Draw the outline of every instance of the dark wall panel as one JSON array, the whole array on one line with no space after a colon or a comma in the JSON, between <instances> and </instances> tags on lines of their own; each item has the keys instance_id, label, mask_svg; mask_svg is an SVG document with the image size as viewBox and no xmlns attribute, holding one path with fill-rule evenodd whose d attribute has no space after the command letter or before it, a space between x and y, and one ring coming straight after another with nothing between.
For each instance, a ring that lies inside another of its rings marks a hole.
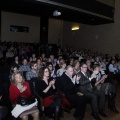
<instances>
[{"instance_id":1,"label":"dark wall panel","mask_svg":"<svg viewBox=\"0 0 120 120\"><path fill-rule=\"evenodd\" d=\"M41 17L40 22L40 41L43 43L48 43L48 17Z\"/></svg>"},{"instance_id":2,"label":"dark wall panel","mask_svg":"<svg viewBox=\"0 0 120 120\"><path fill-rule=\"evenodd\" d=\"M1 9L0 11L0 42L1 40Z\"/></svg>"}]
</instances>

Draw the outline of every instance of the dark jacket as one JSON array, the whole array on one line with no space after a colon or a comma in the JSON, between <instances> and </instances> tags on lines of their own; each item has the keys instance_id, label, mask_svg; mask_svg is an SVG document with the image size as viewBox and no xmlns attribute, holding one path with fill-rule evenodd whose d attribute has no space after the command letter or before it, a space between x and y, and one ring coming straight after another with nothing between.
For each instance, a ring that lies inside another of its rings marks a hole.
<instances>
[{"instance_id":1,"label":"dark jacket","mask_svg":"<svg viewBox=\"0 0 120 120\"><path fill-rule=\"evenodd\" d=\"M79 88L82 93L85 93L87 91L92 91L92 87L91 82L89 79L90 75L88 72L86 73L88 77L88 78L81 72L79 73L81 77L80 80L80 84Z\"/></svg>"},{"instance_id":2,"label":"dark jacket","mask_svg":"<svg viewBox=\"0 0 120 120\"><path fill-rule=\"evenodd\" d=\"M56 79L56 86L58 90L59 90L67 96L72 95L76 95L78 91L77 92L77 88L75 84L73 84L73 83L69 77L64 73L57 81Z\"/></svg>"}]
</instances>

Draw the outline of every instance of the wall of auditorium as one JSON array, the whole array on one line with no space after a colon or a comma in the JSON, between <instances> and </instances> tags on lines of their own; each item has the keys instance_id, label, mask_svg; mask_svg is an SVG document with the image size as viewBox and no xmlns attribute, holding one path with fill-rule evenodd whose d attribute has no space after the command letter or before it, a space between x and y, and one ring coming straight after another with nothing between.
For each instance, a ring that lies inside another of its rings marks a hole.
<instances>
[{"instance_id":1,"label":"wall of auditorium","mask_svg":"<svg viewBox=\"0 0 120 120\"><path fill-rule=\"evenodd\" d=\"M40 38L40 17L26 15L13 13L7 12L2 11L1 16L1 41L6 41L4 40L8 41L29 42L39 42ZM10 29L10 25L23 26L29 27L29 31L28 33L22 32L11 32Z\"/></svg>"},{"instance_id":2,"label":"wall of auditorium","mask_svg":"<svg viewBox=\"0 0 120 120\"><path fill-rule=\"evenodd\" d=\"M120 53L120 6L120 0L116 0L115 5L115 14L114 18L115 22L110 24L106 24L95 26L86 25L80 24L80 29L77 31L71 31L71 27L76 23L72 23L70 22L64 21L63 26L63 43L64 45L73 46L73 47L79 49L77 48L82 48L91 49L95 51L106 53L113 55L116 53Z\"/></svg>"},{"instance_id":3,"label":"wall of auditorium","mask_svg":"<svg viewBox=\"0 0 120 120\"><path fill-rule=\"evenodd\" d=\"M7 12L2 11L1 14L1 41L5 41L5 40L7 41L28 42L28 43L33 42L39 42L40 38L40 17L33 16L20 14L15 13ZM51 19L50 17L48 25L48 43L53 44L57 44L59 42L61 45L62 35L62 31L63 21L61 20L55 19ZM23 26L29 27L29 31L28 33L20 32L11 32L10 29L10 25Z\"/></svg>"},{"instance_id":4,"label":"wall of auditorium","mask_svg":"<svg viewBox=\"0 0 120 120\"><path fill-rule=\"evenodd\" d=\"M53 19L51 18L50 17L49 21L48 25L49 23L48 30L48 43L53 44L59 44L57 43L62 44L62 33L63 25L63 21L58 19Z\"/></svg>"}]
</instances>

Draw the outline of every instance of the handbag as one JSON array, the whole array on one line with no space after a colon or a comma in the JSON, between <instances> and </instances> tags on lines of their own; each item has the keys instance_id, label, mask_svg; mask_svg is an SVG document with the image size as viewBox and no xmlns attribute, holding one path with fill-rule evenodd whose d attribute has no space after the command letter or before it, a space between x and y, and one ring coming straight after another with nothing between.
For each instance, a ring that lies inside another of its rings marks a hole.
<instances>
[{"instance_id":1,"label":"handbag","mask_svg":"<svg viewBox=\"0 0 120 120\"><path fill-rule=\"evenodd\" d=\"M35 102L35 97L33 96L29 98L26 98L19 96L17 101L19 105L20 104L22 106L30 105L31 104Z\"/></svg>"}]
</instances>

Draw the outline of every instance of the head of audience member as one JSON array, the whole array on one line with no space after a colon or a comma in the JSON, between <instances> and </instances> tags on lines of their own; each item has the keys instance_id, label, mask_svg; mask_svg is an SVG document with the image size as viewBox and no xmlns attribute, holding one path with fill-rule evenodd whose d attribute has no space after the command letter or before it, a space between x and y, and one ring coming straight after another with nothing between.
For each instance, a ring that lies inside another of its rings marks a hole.
<instances>
[{"instance_id":1,"label":"head of audience member","mask_svg":"<svg viewBox=\"0 0 120 120\"><path fill-rule=\"evenodd\" d=\"M43 54L41 55L42 59L45 58L45 53L41 53Z\"/></svg>"},{"instance_id":2,"label":"head of audience member","mask_svg":"<svg viewBox=\"0 0 120 120\"><path fill-rule=\"evenodd\" d=\"M17 72L12 75L12 79L11 83L15 85L22 84L25 82L24 78L20 72Z\"/></svg>"},{"instance_id":3,"label":"head of audience member","mask_svg":"<svg viewBox=\"0 0 120 120\"><path fill-rule=\"evenodd\" d=\"M48 62L52 62L51 58L48 58Z\"/></svg>"},{"instance_id":4,"label":"head of audience member","mask_svg":"<svg viewBox=\"0 0 120 120\"><path fill-rule=\"evenodd\" d=\"M38 67L36 62L35 61L31 61L33 62L30 62L30 67L32 71L36 71Z\"/></svg>"},{"instance_id":5,"label":"head of audience member","mask_svg":"<svg viewBox=\"0 0 120 120\"><path fill-rule=\"evenodd\" d=\"M53 65L52 62L47 62L47 66L50 71L54 70L53 69Z\"/></svg>"},{"instance_id":6,"label":"head of audience member","mask_svg":"<svg viewBox=\"0 0 120 120\"><path fill-rule=\"evenodd\" d=\"M17 54L14 58L15 61L19 61L19 58Z\"/></svg>"},{"instance_id":7,"label":"head of audience member","mask_svg":"<svg viewBox=\"0 0 120 120\"><path fill-rule=\"evenodd\" d=\"M28 62L27 63L27 58L23 58L22 62L23 66L26 66Z\"/></svg>"},{"instance_id":8,"label":"head of audience member","mask_svg":"<svg viewBox=\"0 0 120 120\"><path fill-rule=\"evenodd\" d=\"M119 60L118 59L120 58L119 53L116 53L115 55L115 59Z\"/></svg>"},{"instance_id":9,"label":"head of audience member","mask_svg":"<svg viewBox=\"0 0 120 120\"><path fill-rule=\"evenodd\" d=\"M62 58L57 59L59 60L58 63L60 65L66 61Z\"/></svg>"},{"instance_id":10,"label":"head of audience member","mask_svg":"<svg viewBox=\"0 0 120 120\"><path fill-rule=\"evenodd\" d=\"M37 63L38 67L41 66L42 66L42 62L40 58L37 58Z\"/></svg>"},{"instance_id":11,"label":"head of audience member","mask_svg":"<svg viewBox=\"0 0 120 120\"><path fill-rule=\"evenodd\" d=\"M80 69L80 64L78 60L76 60L73 62L73 66L76 70Z\"/></svg>"},{"instance_id":12,"label":"head of audience member","mask_svg":"<svg viewBox=\"0 0 120 120\"><path fill-rule=\"evenodd\" d=\"M50 55L51 60L54 61L54 55Z\"/></svg>"},{"instance_id":13,"label":"head of audience member","mask_svg":"<svg viewBox=\"0 0 120 120\"><path fill-rule=\"evenodd\" d=\"M116 59L112 58L109 63L114 65L116 61L114 60Z\"/></svg>"},{"instance_id":14,"label":"head of audience member","mask_svg":"<svg viewBox=\"0 0 120 120\"><path fill-rule=\"evenodd\" d=\"M44 67L40 68L38 75L38 78L41 80L46 79L47 77L47 80L50 76L50 72L48 68L47 67Z\"/></svg>"},{"instance_id":15,"label":"head of audience member","mask_svg":"<svg viewBox=\"0 0 120 120\"><path fill-rule=\"evenodd\" d=\"M32 57L29 57L29 63L33 61Z\"/></svg>"},{"instance_id":16,"label":"head of audience member","mask_svg":"<svg viewBox=\"0 0 120 120\"><path fill-rule=\"evenodd\" d=\"M13 65L10 70L10 73L13 74L18 72L19 70L18 71L18 66L17 65Z\"/></svg>"},{"instance_id":17,"label":"head of audience member","mask_svg":"<svg viewBox=\"0 0 120 120\"><path fill-rule=\"evenodd\" d=\"M86 73L87 71L88 66L86 66L88 65L84 62L80 64L81 72Z\"/></svg>"},{"instance_id":18,"label":"head of audience member","mask_svg":"<svg viewBox=\"0 0 120 120\"><path fill-rule=\"evenodd\" d=\"M62 65L60 66L62 69L66 69L66 63L65 62L60 64Z\"/></svg>"},{"instance_id":19,"label":"head of audience member","mask_svg":"<svg viewBox=\"0 0 120 120\"><path fill-rule=\"evenodd\" d=\"M87 66L90 67L91 67L91 62L88 58L86 61Z\"/></svg>"},{"instance_id":20,"label":"head of audience member","mask_svg":"<svg viewBox=\"0 0 120 120\"><path fill-rule=\"evenodd\" d=\"M34 52L32 55L32 58L36 58L36 56Z\"/></svg>"},{"instance_id":21,"label":"head of audience member","mask_svg":"<svg viewBox=\"0 0 120 120\"><path fill-rule=\"evenodd\" d=\"M93 67L93 71L96 71L96 73L99 73L100 69L100 65L98 64L94 64Z\"/></svg>"},{"instance_id":22,"label":"head of audience member","mask_svg":"<svg viewBox=\"0 0 120 120\"><path fill-rule=\"evenodd\" d=\"M72 57L70 60L70 65L73 66L74 60Z\"/></svg>"},{"instance_id":23,"label":"head of audience member","mask_svg":"<svg viewBox=\"0 0 120 120\"><path fill-rule=\"evenodd\" d=\"M95 62L99 63L100 61L100 57L98 55L95 59Z\"/></svg>"},{"instance_id":24,"label":"head of audience member","mask_svg":"<svg viewBox=\"0 0 120 120\"><path fill-rule=\"evenodd\" d=\"M72 77L73 75L73 67L70 65L69 64L66 68L66 72L65 72L68 76Z\"/></svg>"}]
</instances>

